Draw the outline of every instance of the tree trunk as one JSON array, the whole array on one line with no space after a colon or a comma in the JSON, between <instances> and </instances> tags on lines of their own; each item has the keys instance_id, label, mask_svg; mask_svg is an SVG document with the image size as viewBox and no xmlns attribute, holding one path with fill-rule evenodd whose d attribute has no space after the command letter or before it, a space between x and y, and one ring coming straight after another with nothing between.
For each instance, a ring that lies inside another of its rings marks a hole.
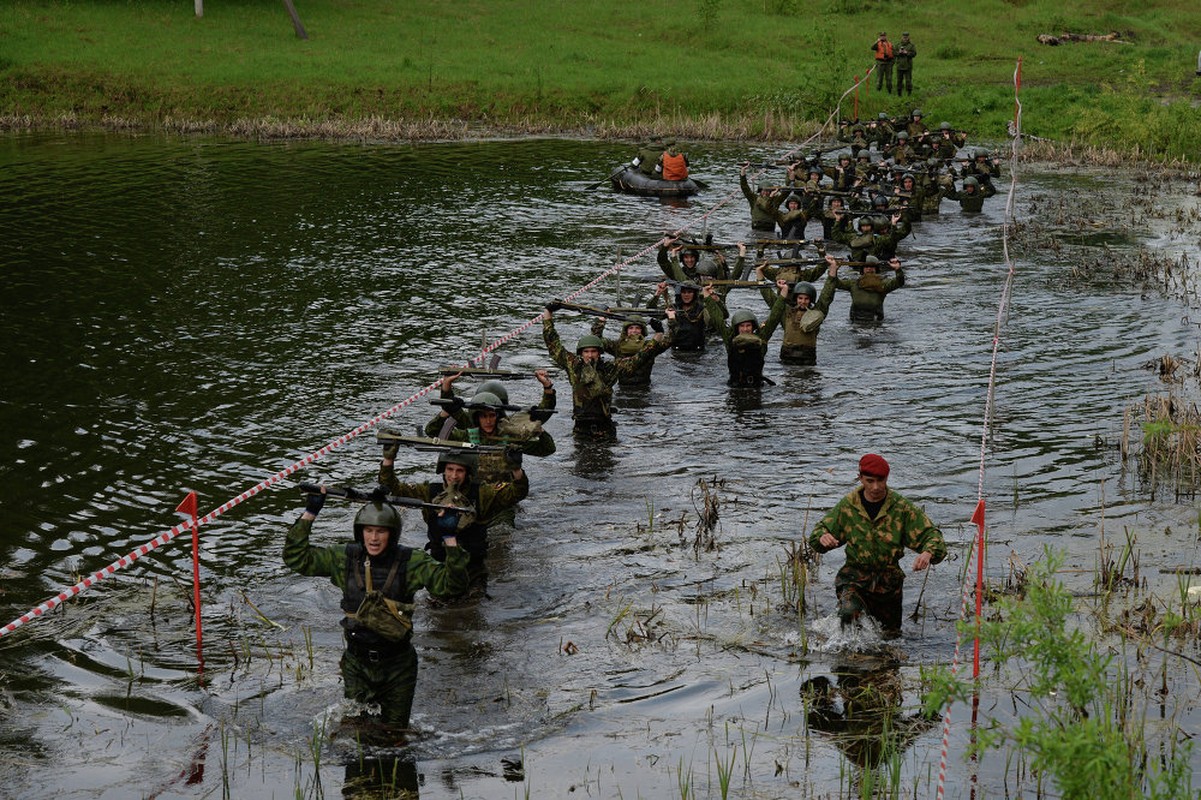
<instances>
[{"instance_id":1,"label":"tree trunk","mask_svg":"<svg viewBox=\"0 0 1201 800\"><path fill-rule=\"evenodd\" d=\"M290 16L295 29L296 34L299 39L307 40L308 36L296 10L292 0L283 0L285 6ZM196 1L201 3L201 0Z\"/></svg>"}]
</instances>

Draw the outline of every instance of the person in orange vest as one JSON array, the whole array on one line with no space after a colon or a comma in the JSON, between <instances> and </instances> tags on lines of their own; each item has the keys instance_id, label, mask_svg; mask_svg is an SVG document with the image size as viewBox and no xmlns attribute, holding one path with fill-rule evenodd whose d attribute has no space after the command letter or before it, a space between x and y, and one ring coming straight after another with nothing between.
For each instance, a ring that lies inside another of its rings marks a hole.
<instances>
[{"instance_id":1,"label":"person in orange vest","mask_svg":"<svg viewBox=\"0 0 1201 800\"><path fill-rule=\"evenodd\" d=\"M662 173L661 177L665 180L678 181L687 180L689 173L689 166L687 156L678 151L674 142L669 142L661 157Z\"/></svg>"},{"instance_id":2,"label":"person in orange vest","mask_svg":"<svg viewBox=\"0 0 1201 800\"><path fill-rule=\"evenodd\" d=\"M881 31L876 42L870 47L875 53L877 80L877 90L886 85L888 93L892 94L892 78L894 59L894 52L893 45L888 39L885 31Z\"/></svg>"}]
</instances>

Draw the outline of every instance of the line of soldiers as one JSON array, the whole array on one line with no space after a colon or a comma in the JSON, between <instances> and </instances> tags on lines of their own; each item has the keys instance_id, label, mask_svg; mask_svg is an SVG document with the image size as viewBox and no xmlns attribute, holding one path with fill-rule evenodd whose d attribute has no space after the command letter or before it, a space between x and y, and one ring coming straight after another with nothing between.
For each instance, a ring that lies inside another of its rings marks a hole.
<instances>
[{"instance_id":1,"label":"line of soldiers","mask_svg":"<svg viewBox=\"0 0 1201 800\"><path fill-rule=\"evenodd\" d=\"M905 274L895 248L926 209L919 199L933 171L919 181L919 171L898 169L896 161L856 164L845 153L834 166L815 160L790 165L786 185L751 191L743 167L741 183L751 205L753 231L782 245L805 243L805 227L816 215L821 218L823 240L847 246L851 259L839 260L819 247L818 258L765 258L762 242L751 262L746 243L738 242L735 262L729 263L719 245L663 240L657 258L665 277L639 314L611 314L622 323L617 337L606 339L604 316L570 350L561 342L553 314L566 304L552 300L543 313L543 338L549 355L572 386L573 435L583 442L615 439L612 400L614 386L648 386L655 358L666 351L703 352L711 336L723 342L731 387L752 388L771 382L762 372L773 332L783 329L779 355L784 363L815 365L817 337L838 291L849 293L851 320L875 323L883 318L884 296L905 284ZM417 657L412 641L414 595L424 587L434 599L480 597L487 582L488 529L513 519L514 507L530 493L530 480L523 467L523 456L545 457L556 452L555 441L542 425L556 408L556 390L546 371L534 372L543 389L538 404L529 408L510 405L506 387L496 380L481 384L470 397L458 397L453 389L458 373L445 376L435 404L441 407L421 432L441 446L434 470L439 480L401 480L394 470L400 442L385 443L377 484L355 517L352 542L330 546L312 545L310 531L328 496L328 486L308 494L304 511L288 531L283 561L299 574L326 577L343 592L345 648L340 664L347 698L377 706L388 741L408 726L416 683ZM419 506L427 536L421 549L400 545L401 521L396 504ZM727 308L728 290L737 283L757 287L768 312L762 323L754 310ZM862 610L878 616L874 603L839 587L839 602L845 620ZM898 582L889 585L885 624L891 630L900 598ZM848 542L835 529L820 545L826 549ZM841 278L839 268L850 265L856 276ZM972 167L995 175L987 160ZM825 275L820 291L813 283Z\"/></svg>"}]
</instances>

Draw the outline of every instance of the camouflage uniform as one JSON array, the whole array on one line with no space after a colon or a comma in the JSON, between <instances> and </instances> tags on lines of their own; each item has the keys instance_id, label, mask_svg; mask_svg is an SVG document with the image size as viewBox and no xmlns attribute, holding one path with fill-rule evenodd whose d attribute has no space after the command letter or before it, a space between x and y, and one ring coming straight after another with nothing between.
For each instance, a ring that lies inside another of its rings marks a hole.
<instances>
[{"instance_id":1,"label":"camouflage uniform","mask_svg":"<svg viewBox=\"0 0 1201 800\"><path fill-rule=\"evenodd\" d=\"M780 352L780 358L782 362L811 366L816 364L816 345L821 323L805 331L801 326L801 319L808 310L819 310L824 315L828 314L829 307L835 295L836 285L833 280L827 278L816 301L806 309L802 309L795 305L795 297L790 293L783 317L784 332ZM780 297L778 293L773 293L771 289L765 287L760 290L764 300L772 308ZM810 277L806 282L814 280Z\"/></svg>"},{"instance_id":2,"label":"camouflage uniform","mask_svg":"<svg viewBox=\"0 0 1201 800\"><path fill-rule=\"evenodd\" d=\"M975 191L969 192L965 187L956 191L953 187L943 195L947 198L959 202L963 211L974 213L982 211L984 199L996 195L996 189L990 184L981 183Z\"/></svg>"},{"instance_id":3,"label":"camouflage uniform","mask_svg":"<svg viewBox=\"0 0 1201 800\"><path fill-rule=\"evenodd\" d=\"M450 488L439 482L403 483L396 477L393 463L381 464L378 480L393 495L415 498L428 503L435 503L474 508L474 513L461 517L455 533L460 549L469 554L468 570L471 581L477 581L486 575L485 559L487 554L487 529L502 514L529 495L529 478L523 470L520 478L512 478L512 467L506 481L490 483L474 482L466 487ZM425 549L435 561L444 561L451 551L442 545L443 532L438 526L438 511L424 507L421 514L427 525L427 541Z\"/></svg>"},{"instance_id":4,"label":"camouflage uniform","mask_svg":"<svg viewBox=\"0 0 1201 800\"><path fill-rule=\"evenodd\" d=\"M557 446L553 438L541 425L530 420L527 413L522 412L511 417L498 417L496 430L491 434L470 427L470 420L460 419L459 425L444 437L447 441L464 442L473 442L486 445L499 445L518 448L525 456L546 457L556 452ZM504 482L510 478L513 468L505 459L503 453L481 452L478 456L478 480L484 483ZM439 436L445 418L437 414L424 428L425 435L432 437ZM556 392L544 392L539 408L554 409L556 405ZM453 393L449 394L444 393L442 397L453 397Z\"/></svg>"},{"instance_id":5,"label":"camouflage uniform","mask_svg":"<svg viewBox=\"0 0 1201 800\"><path fill-rule=\"evenodd\" d=\"M670 338L652 339L652 346L633 355L610 362L602 360L594 366L586 365L581 357L563 347L552 319L545 319L543 325L543 338L553 361L566 371L573 390L573 404L574 434L596 438L612 438L617 433L610 411L612 387L623 376L631 376L646 362L670 346Z\"/></svg>"},{"instance_id":6,"label":"camouflage uniform","mask_svg":"<svg viewBox=\"0 0 1201 800\"><path fill-rule=\"evenodd\" d=\"M910 224L903 219L889 233L862 233L848 226L836 227L833 233L833 240L847 245L851 251L850 261L863 262L868 255L874 255L882 261L886 261L895 256L898 244L912 231Z\"/></svg>"},{"instance_id":7,"label":"camouflage uniform","mask_svg":"<svg viewBox=\"0 0 1201 800\"><path fill-rule=\"evenodd\" d=\"M785 197L781 194L767 195L761 195L752 190L746 175L742 174L740 178L740 184L742 191L750 206L752 229L756 231L774 233L776 220L775 216L777 210L784 201Z\"/></svg>"},{"instance_id":8,"label":"camouflage uniform","mask_svg":"<svg viewBox=\"0 0 1201 800\"><path fill-rule=\"evenodd\" d=\"M351 611L358 608L362 593L356 577L365 578L361 557L370 565L373 586L383 591L391 567L396 560L403 562L396 579L385 595L402 603L411 605L416 592L425 587L433 596L452 596L466 590L468 583L468 554L461 548L448 548L445 563L439 563L422 551L397 546L391 547L372 562L365 559L366 552L362 545L355 543L316 548L309 542L312 521L301 518L294 523L288 533L282 559L290 569L305 576L325 576L343 592L343 609ZM408 728L417 674L417 655L410 638L400 642L387 640L347 616L342 621L348 644L340 663L346 697L364 703L379 703L385 725Z\"/></svg>"},{"instance_id":9,"label":"camouflage uniform","mask_svg":"<svg viewBox=\"0 0 1201 800\"><path fill-rule=\"evenodd\" d=\"M895 270L893 275L886 278L876 273L870 273L858 276L855 280L845 280L837 277L830 279L836 282L837 288L851 293L850 317L852 321L866 322L884 320L883 307L886 294L905 285L903 268Z\"/></svg>"},{"instance_id":10,"label":"camouflage uniform","mask_svg":"<svg viewBox=\"0 0 1201 800\"><path fill-rule=\"evenodd\" d=\"M916 48L907 36L903 36L901 41L894 47L894 58L897 75L897 97L903 95L907 91L912 96L912 72L913 60L916 55Z\"/></svg>"},{"instance_id":11,"label":"camouflage uniform","mask_svg":"<svg viewBox=\"0 0 1201 800\"><path fill-rule=\"evenodd\" d=\"M760 387L765 380L761 373L770 337L782 319L785 309L783 298L777 298L765 323L749 334L739 334L736 329L727 324L715 299L705 297L705 303L710 315L714 319L727 350L727 361L730 374L728 385L732 387Z\"/></svg>"},{"instance_id":12,"label":"camouflage uniform","mask_svg":"<svg viewBox=\"0 0 1201 800\"><path fill-rule=\"evenodd\" d=\"M603 340L604 344L603 351L620 359L634 356L645 350L652 351L642 363L631 371L619 373L618 382L622 387L633 387L650 386L655 357L666 349L654 337L642 336L630 337L625 331L629 323L622 322L622 331L617 339L608 338ZM591 331L595 336L602 337L607 320L602 318L594 322Z\"/></svg>"},{"instance_id":13,"label":"camouflage uniform","mask_svg":"<svg viewBox=\"0 0 1201 800\"><path fill-rule=\"evenodd\" d=\"M819 553L830 550L819 542L823 534L829 533L846 547L846 561L835 577L840 616L846 621L860 611L866 611L882 623L886 631L899 631L901 624L901 608L904 574L898 564L907 548L917 552L930 552L932 565L941 562L947 555L942 533L932 523L923 510L891 489L873 520L864 506L862 488L856 488L836 504L816 525L809 539L810 546Z\"/></svg>"},{"instance_id":14,"label":"camouflage uniform","mask_svg":"<svg viewBox=\"0 0 1201 800\"><path fill-rule=\"evenodd\" d=\"M678 293L673 303L676 313L676 319L669 321L668 328L672 349L679 351L704 351L706 331L714 327L708 320L708 314L700 300L700 291L696 290L696 299L686 307ZM657 332L663 332L663 322L657 318L652 318L650 322L652 328ZM657 308L658 294L648 302L648 309Z\"/></svg>"}]
</instances>

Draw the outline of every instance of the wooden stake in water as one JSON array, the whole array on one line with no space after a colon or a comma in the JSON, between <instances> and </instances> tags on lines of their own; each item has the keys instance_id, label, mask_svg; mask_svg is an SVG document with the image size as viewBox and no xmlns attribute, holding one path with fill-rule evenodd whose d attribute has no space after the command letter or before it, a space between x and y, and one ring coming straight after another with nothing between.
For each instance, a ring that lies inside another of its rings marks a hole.
<instances>
[{"instance_id":1,"label":"wooden stake in water","mask_svg":"<svg viewBox=\"0 0 1201 800\"><path fill-rule=\"evenodd\" d=\"M203 672L202 633L200 590L198 530L197 511L197 494L192 490L177 507L176 511L189 517L192 536L193 580L193 600L195 615L196 646L200 672Z\"/></svg>"}]
</instances>

